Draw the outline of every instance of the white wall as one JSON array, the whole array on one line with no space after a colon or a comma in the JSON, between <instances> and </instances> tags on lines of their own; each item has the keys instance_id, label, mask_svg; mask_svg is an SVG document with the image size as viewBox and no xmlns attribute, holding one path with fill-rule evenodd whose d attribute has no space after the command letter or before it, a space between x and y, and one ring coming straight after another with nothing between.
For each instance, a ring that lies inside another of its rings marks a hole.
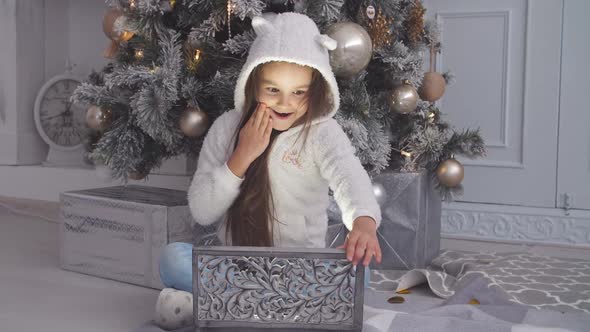
<instances>
[{"instance_id":1,"label":"white wall","mask_svg":"<svg viewBox=\"0 0 590 332\"><path fill-rule=\"evenodd\" d=\"M83 79L92 69L99 70L109 62L102 56L102 52L109 42L102 30L102 19L105 8L104 1L88 0L52 0L45 7L45 81L53 76L64 72L64 65L67 56L76 66L73 71Z\"/></svg>"},{"instance_id":2,"label":"white wall","mask_svg":"<svg viewBox=\"0 0 590 332\"><path fill-rule=\"evenodd\" d=\"M41 86L44 78L44 1L36 0L3 0L0 4L0 39L3 43L0 52L0 164L33 164L39 162L43 153L46 149L35 130L32 111L37 89Z\"/></svg>"},{"instance_id":3,"label":"white wall","mask_svg":"<svg viewBox=\"0 0 590 332\"><path fill-rule=\"evenodd\" d=\"M104 1L88 0L70 0L68 14L69 22L69 30L67 31L69 47L68 48L68 53L72 61L77 64L76 72L85 76L93 69L100 70L108 61L102 55L103 51L111 41L107 39L102 30L102 20L105 8Z\"/></svg>"},{"instance_id":4,"label":"white wall","mask_svg":"<svg viewBox=\"0 0 590 332\"><path fill-rule=\"evenodd\" d=\"M33 117L34 101L41 86L52 77L64 73L67 57L74 65L73 73L84 80L92 69L99 70L109 61L101 55L110 42L102 32L102 19L106 7L103 0L1 0L0 5L0 38L3 42L0 53L0 195L52 201L59 201L59 192L120 184L120 181L107 181L93 170L70 168L52 168L39 165L47 156L47 148L36 132ZM159 171L149 177L148 181L129 181L133 183L183 190L188 188L187 162L181 157L165 163Z\"/></svg>"}]
</instances>

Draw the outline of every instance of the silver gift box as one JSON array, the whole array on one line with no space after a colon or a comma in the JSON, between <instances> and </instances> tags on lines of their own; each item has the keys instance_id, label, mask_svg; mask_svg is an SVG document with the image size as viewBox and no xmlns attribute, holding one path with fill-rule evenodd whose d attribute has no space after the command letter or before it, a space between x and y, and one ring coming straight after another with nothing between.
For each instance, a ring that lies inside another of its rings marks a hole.
<instances>
[{"instance_id":1,"label":"silver gift box","mask_svg":"<svg viewBox=\"0 0 590 332\"><path fill-rule=\"evenodd\" d=\"M63 269L158 289L164 288L159 276L158 262L161 249L171 242L191 242L193 221L187 202L187 195L185 191L143 186L130 185L65 192L60 195L61 208L60 219L60 261Z\"/></svg>"},{"instance_id":2,"label":"silver gift box","mask_svg":"<svg viewBox=\"0 0 590 332\"><path fill-rule=\"evenodd\" d=\"M379 200L382 214L382 222L377 231L380 247L382 251L382 264L377 264L374 259L369 266L373 269L406 270L416 268L424 268L439 254L440 248L441 224L441 202L440 195L434 190L430 176L426 171L414 173L408 173L388 171L372 178L374 184L380 184L385 191ZM329 224L326 242L328 246L335 247L343 244L348 231L342 223L340 210L333 199L328 210Z\"/></svg>"}]
</instances>

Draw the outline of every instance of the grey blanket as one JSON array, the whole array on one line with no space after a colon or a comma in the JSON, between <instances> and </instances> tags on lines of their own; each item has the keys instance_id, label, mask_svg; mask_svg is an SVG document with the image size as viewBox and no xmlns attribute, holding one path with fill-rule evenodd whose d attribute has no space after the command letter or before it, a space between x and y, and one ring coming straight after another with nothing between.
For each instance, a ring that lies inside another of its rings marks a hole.
<instances>
[{"instance_id":1,"label":"grey blanket","mask_svg":"<svg viewBox=\"0 0 590 332\"><path fill-rule=\"evenodd\" d=\"M433 261L429 268L412 270L399 277L399 272L391 271L379 271L372 279L382 290L395 288L395 290L407 289L422 283L427 283L434 293L441 298L451 298L457 291L461 290L463 295L482 304L495 304L506 302L520 304L539 309L548 309L564 312L581 312L590 313L590 261L539 256L527 253L473 253L453 251L445 251Z\"/></svg>"},{"instance_id":2,"label":"grey blanket","mask_svg":"<svg viewBox=\"0 0 590 332\"><path fill-rule=\"evenodd\" d=\"M427 288L421 287L412 289L410 294L401 295L406 300L402 304L390 304L386 299L397 294L391 291L378 291L371 289L367 290L365 297L363 332L422 332L426 331L447 332L479 331L484 332L526 332L530 331L549 332L590 331L590 314L582 313L561 313L557 311L536 309L512 303L469 305L471 304L457 304L470 298L471 287L467 287L463 290L457 290L454 295L445 300L437 297ZM165 331L150 322L139 328L134 332L161 332ZM192 332L195 327L187 327L174 332ZM241 332L248 332L252 330L240 329ZM219 328L218 332L227 332ZM230 331L235 332L235 328Z\"/></svg>"},{"instance_id":3,"label":"grey blanket","mask_svg":"<svg viewBox=\"0 0 590 332\"><path fill-rule=\"evenodd\" d=\"M570 312L564 313L552 310L536 309L507 300L502 292L498 293L498 288L488 287L486 278L474 278L469 282L460 282L454 290L454 294L445 299L432 300L431 288L415 287L410 290L410 294L401 295L406 301L402 304L389 304L386 299L394 295L401 296L391 291L370 290L365 297L365 303L363 332L399 332L437 331L444 332L480 331L486 332L515 331L537 331L541 332L574 331L590 331L590 314ZM472 301L474 292L479 294L481 298L486 299L481 305L467 304ZM384 283L374 283L374 287L383 289Z\"/></svg>"},{"instance_id":4,"label":"grey blanket","mask_svg":"<svg viewBox=\"0 0 590 332\"><path fill-rule=\"evenodd\" d=\"M568 331L590 331L590 262L581 260L552 258L522 253L473 253L446 251L437 258L429 268L409 271L394 271L372 270L370 288L365 291L363 332L410 332L435 331L444 332L467 331L497 332L508 331L520 332L531 331L549 332ZM151 322L139 328L135 332L163 332ZM404 297L404 303L391 304L387 301L392 296ZM187 327L176 332L194 331L194 327ZM409 294L395 294L402 289L409 289Z\"/></svg>"}]
</instances>

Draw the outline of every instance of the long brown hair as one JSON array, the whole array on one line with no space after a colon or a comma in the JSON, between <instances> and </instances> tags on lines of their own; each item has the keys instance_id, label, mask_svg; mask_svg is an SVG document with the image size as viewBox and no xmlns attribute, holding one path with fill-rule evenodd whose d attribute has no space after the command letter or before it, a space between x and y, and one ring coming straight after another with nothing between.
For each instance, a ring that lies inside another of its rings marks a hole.
<instances>
[{"instance_id":1,"label":"long brown hair","mask_svg":"<svg viewBox=\"0 0 590 332\"><path fill-rule=\"evenodd\" d=\"M240 193L228 210L226 217L226 238L231 238L232 246L273 246L273 229L275 217L275 213L269 175L268 162L271 149L276 138L281 132L273 130L268 148L250 165L245 174L245 178L240 187ZM303 145L305 145L311 125L312 120L329 112L333 106L333 99L326 81L317 69L313 69L312 77L308 91L303 99L302 103L308 102L308 110L293 126L305 124L297 139L303 134ZM245 98L243 114L234 135L235 140L234 151L237 146L239 133L255 111L258 103L257 99L259 78L263 63L252 71L245 85Z\"/></svg>"}]
</instances>

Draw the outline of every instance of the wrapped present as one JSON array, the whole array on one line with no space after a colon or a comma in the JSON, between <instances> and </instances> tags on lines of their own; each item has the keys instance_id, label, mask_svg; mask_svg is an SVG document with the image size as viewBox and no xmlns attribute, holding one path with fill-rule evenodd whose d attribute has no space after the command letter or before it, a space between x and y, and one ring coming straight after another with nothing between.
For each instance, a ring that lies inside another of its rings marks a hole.
<instances>
[{"instance_id":1,"label":"wrapped present","mask_svg":"<svg viewBox=\"0 0 590 332\"><path fill-rule=\"evenodd\" d=\"M440 248L441 224L441 201L440 196L433 187L429 172L424 171L415 173L386 171L373 178L374 191L381 207L382 217L382 222L377 231L380 247L382 251L382 263L378 264L373 260L369 266L373 269L409 270L415 268L424 268L439 254ZM340 209L332 198L331 204L328 210L329 224L326 242L328 246L333 247L343 244L348 231L341 221Z\"/></svg>"},{"instance_id":2,"label":"wrapped present","mask_svg":"<svg viewBox=\"0 0 590 332\"><path fill-rule=\"evenodd\" d=\"M192 230L194 222L187 204L186 191L143 186L129 185L65 192L60 195L61 208L60 219L60 253L61 267L64 269L101 277L159 289L163 288L159 275L158 262L161 248L172 242L192 242Z\"/></svg>"}]
</instances>

